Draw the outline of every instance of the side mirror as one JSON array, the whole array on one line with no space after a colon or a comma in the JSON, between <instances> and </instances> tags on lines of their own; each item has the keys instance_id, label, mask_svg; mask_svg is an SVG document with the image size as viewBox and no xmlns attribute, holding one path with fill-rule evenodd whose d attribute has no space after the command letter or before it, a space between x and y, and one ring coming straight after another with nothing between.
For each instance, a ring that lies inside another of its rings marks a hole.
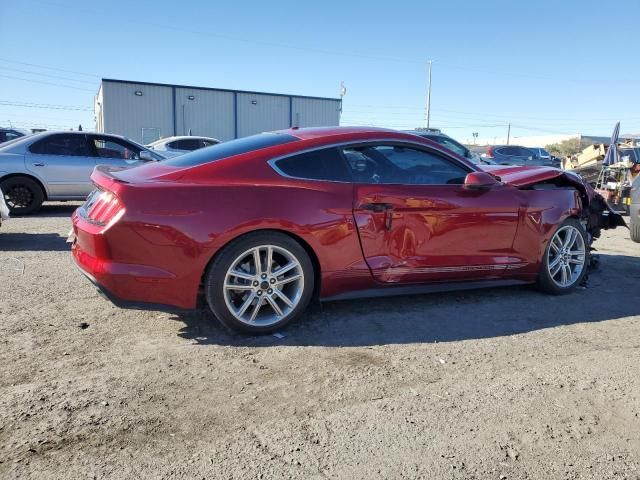
<instances>
[{"instance_id":1,"label":"side mirror","mask_svg":"<svg viewBox=\"0 0 640 480\"><path fill-rule=\"evenodd\" d=\"M469 173L465 178L464 185L465 188L476 190L487 190L496 185L500 182L493 176L486 172L477 171Z\"/></svg>"},{"instance_id":2,"label":"side mirror","mask_svg":"<svg viewBox=\"0 0 640 480\"><path fill-rule=\"evenodd\" d=\"M155 161L155 159L149 151L145 150L141 150L139 154L139 159L142 161L146 162L151 161Z\"/></svg>"}]
</instances>

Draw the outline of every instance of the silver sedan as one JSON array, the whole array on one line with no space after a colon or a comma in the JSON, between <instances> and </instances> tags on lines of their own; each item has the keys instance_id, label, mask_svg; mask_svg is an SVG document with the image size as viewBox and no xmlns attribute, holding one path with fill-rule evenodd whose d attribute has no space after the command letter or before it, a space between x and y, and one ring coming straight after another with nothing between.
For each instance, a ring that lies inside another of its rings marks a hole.
<instances>
[{"instance_id":1,"label":"silver sedan","mask_svg":"<svg viewBox=\"0 0 640 480\"><path fill-rule=\"evenodd\" d=\"M44 201L83 200L93 189L90 176L95 166L101 164L128 168L147 161L157 161L165 159L161 155L121 136L83 132L44 132L10 141L0 146L0 188L4 193L4 198L11 214L24 215L36 211Z\"/></svg>"}]
</instances>

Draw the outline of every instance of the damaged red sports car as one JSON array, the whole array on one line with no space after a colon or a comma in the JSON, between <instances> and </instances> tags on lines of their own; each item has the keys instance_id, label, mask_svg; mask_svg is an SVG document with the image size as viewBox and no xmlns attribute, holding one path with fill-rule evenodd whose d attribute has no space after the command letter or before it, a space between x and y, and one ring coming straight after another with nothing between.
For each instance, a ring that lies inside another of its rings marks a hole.
<instances>
[{"instance_id":1,"label":"damaged red sports car","mask_svg":"<svg viewBox=\"0 0 640 480\"><path fill-rule=\"evenodd\" d=\"M175 158L126 170L97 167L92 176L97 189L73 215L73 256L80 269L115 303L122 306L161 305L193 310L204 300L219 320L230 327L253 334L273 331L301 315L314 297L323 300L531 283L552 294L567 293L579 285L588 268L590 246L601 230L625 224L580 177L549 167L486 167L482 169L436 143L411 134L382 129L337 127L300 129L261 134L212 146Z\"/></svg>"}]
</instances>

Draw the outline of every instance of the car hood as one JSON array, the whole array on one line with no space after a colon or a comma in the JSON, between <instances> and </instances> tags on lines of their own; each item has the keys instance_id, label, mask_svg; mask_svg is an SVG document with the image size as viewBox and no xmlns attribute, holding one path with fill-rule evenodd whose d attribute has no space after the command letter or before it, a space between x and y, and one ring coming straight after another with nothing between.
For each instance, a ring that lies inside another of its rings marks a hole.
<instances>
[{"instance_id":1,"label":"car hood","mask_svg":"<svg viewBox=\"0 0 640 480\"><path fill-rule=\"evenodd\" d=\"M570 183L574 184L578 187L584 187L586 182L578 175L571 172L565 171L549 166L513 166L491 165L481 165L480 168L494 175L499 177L502 182L518 187L524 187L556 178L563 177Z\"/></svg>"}]
</instances>

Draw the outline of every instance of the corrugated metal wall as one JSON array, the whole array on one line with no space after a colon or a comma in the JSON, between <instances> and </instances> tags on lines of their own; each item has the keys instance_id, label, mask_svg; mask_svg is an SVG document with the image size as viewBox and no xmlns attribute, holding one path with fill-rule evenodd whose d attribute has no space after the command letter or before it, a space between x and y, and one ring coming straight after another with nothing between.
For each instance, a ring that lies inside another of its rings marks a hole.
<instances>
[{"instance_id":1,"label":"corrugated metal wall","mask_svg":"<svg viewBox=\"0 0 640 480\"><path fill-rule=\"evenodd\" d=\"M332 99L311 98L259 93L128 82L104 79L97 97L102 105L96 105L96 131L123 135L141 143L150 143L158 138L176 135L187 135L190 129L193 135L211 136L224 141L263 132L287 128L291 126L339 126L340 101Z\"/></svg>"},{"instance_id":2,"label":"corrugated metal wall","mask_svg":"<svg viewBox=\"0 0 640 480\"><path fill-rule=\"evenodd\" d=\"M287 128L290 126L290 112L289 97L276 96L246 93L237 93L238 131L238 137L242 137L262 132Z\"/></svg>"},{"instance_id":3,"label":"corrugated metal wall","mask_svg":"<svg viewBox=\"0 0 640 480\"><path fill-rule=\"evenodd\" d=\"M171 87L142 84L135 84L112 82L103 82L103 124L104 132L122 135L139 142L146 143L153 141L153 136L173 136L173 93ZM139 96L134 93L137 91L142 92ZM143 139L143 130L145 135Z\"/></svg>"},{"instance_id":4,"label":"corrugated metal wall","mask_svg":"<svg viewBox=\"0 0 640 480\"><path fill-rule=\"evenodd\" d=\"M327 100L296 97L292 97L292 104L293 126L303 127L332 126L339 124L340 108L340 101L335 101Z\"/></svg>"},{"instance_id":5,"label":"corrugated metal wall","mask_svg":"<svg viewBox=\"0 0 640 480\"><path fill-rule=\"evenodd\" d=\"M235 132L234 99L234 93L230 92L199 89L176 88L176 131L177 135L188 135L190 128L192 135L196 135L213 137L223 141L233 139Z\"/></svg>"}]
</instances>

